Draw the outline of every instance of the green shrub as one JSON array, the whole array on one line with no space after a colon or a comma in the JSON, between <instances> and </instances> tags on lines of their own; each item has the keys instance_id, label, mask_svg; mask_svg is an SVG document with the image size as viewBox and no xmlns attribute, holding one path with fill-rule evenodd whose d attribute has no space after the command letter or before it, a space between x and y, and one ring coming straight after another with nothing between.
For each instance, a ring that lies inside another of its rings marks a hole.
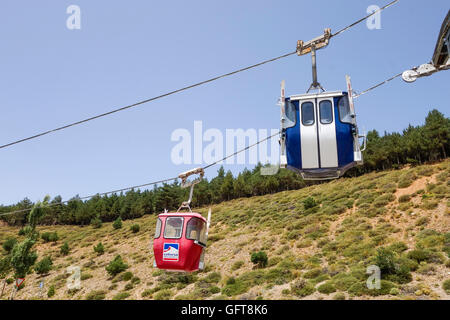
<instances>
[{"instance_id":1,"label":"green shrub","mask_svg":"<svg viewBox=\"0 0 450 320\"><path fill-rule=\"evenodd\" d=\"M309 279L317 278L320 274L321 276L322 270L320 268L316 268L311 270L310 270L306 272L303 276L304 278Z\"/></svg>"},{"instance_id":2,"label":"green shrub","mask_svg":"<svg viewBox=\"0 0 450 320\"><path fill-rule=\"evenodd\" d=\"M294 277L291 271L291 270L285 268L279 267L268 270L265 274L264 277L267 283L271 284L280 285L288 282L291 281Z\"/></svg>"},{"instance_id":3,"label":"green shrub","mask_svg":"<svg viewBox=\"0 0 450 320\"><path fill-rule=\"evenodd\" d=\"M216 294L221 292L221 289L219 287L215 286L211 287L209 290L212 294Z\"/></svg>"},{"instance_id":4,"label":"green shrub","mask_svg":"<svg viewBox=\"0 0 450 320\"><path fill-rule=\"evenodd\" d=\"M260 252L255 252L251 254L251 262L256 265L260 268L263 268L267 266L268 260L267 254L263 251L258 251Z\"/></svg>"},{"instance_id":5,"label":"green shrub","mask_svg":"<svg viewBox=\"0 0 450 320\"><path fill-rule=\"evenodd\" d=\"M401 180L400 180L398 184L398 188L406 188L410 186L412 184L413 180L409 179L403 179Z\"/></svg>"},{"instance_id":6,"label":"green shrub","mask_svg":"<svg viewBox=\"0 0 450 320\"><path fill-rule=\"evenodd\" d=\"M53 285L51 285L47 293L47 296L50 298L54 296L55 294L55 286Z\"/></svg>"},{"instance_id":7,"label":"green shrub","mask_svg":"<svg viewBox=\"0 0 450 320\"><path fill-rule=\"evenodd\" d=\"M424 167L419 167L416 171L419 176L431 176L434 172L434 168L430 166L422 166Z\"/></svg>"},{"instance_id":8,"label":"green shrub","mask_svg":"<svg viewBox=\"0 0 450 320\"><path fill-rule=\"evenodd\" d=\"M60 253L65 256L69 254L70 250L68 243L69 242L64 242L64 243L60 248Z\"/></svg>"},{"instance_id":9,"label":"green shrub","mask_svg":"<svg viewBox=\"0 0 450 320\"><path fill-rule=\"evenodd\" d=\"M450 279L444 281L442 286L446 293L449 294L450 294Z\"/></svg>"},{"instance_id":10,"label":"green shrub","mask_svg":"<svg viewBox=\"0 0 450 320\"><path fill-rule=\"evenodd\" d=\"M416 174L413 172L405 172L400 178L398 184L398 188L406 188L410 186L416 178Z\"/></svg>"},{"instance_id":11,"label":"green shrub","mask_svg":"<svg viewBox=\"0 0 450 320\"><path fill-rule=\"evenodd\" d=\"M389 291L391 292L388 294L393 295L395 295L393 296L399 295L400 292L398 288L393 288Z\"/></svg>"},{"instance_id":12,"label":"green shrub","mask_svg":"<svg viewBox=\"0 0 450 320\"><path fill-rule=\"evenodd\" d=\"M128 268L128 266L129 265L125 264L120 255L116 255L116 256L109 264L105 269L109 275L114 276L122 272Z\"/></svg>"},{"instance_id":13,"label":"green shrub","mask_svg":"<svg viewBox=\"0 0 450 320\"><path fill-rule=\"evenodd\" d=\"M221 279L221 274L217 272L213 272L209 274L204 278L201 280L203 280L207 283L218 283Z\"/></svg>"},{"instance_id":14,"label":"green shrub","mask_svg":"<svg viewBox=\"0 0 450 320\"><path fill-rule=\"evenodd\" d=\"M82 289L76 288L72 289L69 289L66 291L69 296L72 297L80 291Z\"/></svg>"},{"instance_id":15,"label":"green shrub","mask_svg":"<svg viewBox=\"0 0 450 320\"><path fill-rule=\"evenodd\" d=\"M57 232L46 232L42 234L41 237L46 243L49 242L55 242L59 240L59 238L57 234Z\"/></svg>"},{"instance_id":16,"label":"green shrub","mask_svg":"<svg viewBox=\"0 0 450 320\"><path fill-rule=\"evenodd\" d=\"M387 248L397 253L400 253L408 249L408 246L403 242L397 242L393 243Z\"/></svg>"},{"instance_id":17,"label":"green shrub","mask_svg":"<svg viewBox=\"0 0 450 320\"><path fill-rule=\"evenodd\" d=\"M147 297L151 297L153 295L154 291L151 289L147 289L143 291L141 295L143 298Z\"/></svg>"},{"instance_id":18,"label":"green shrub","mask_svg":"<svg viewBox=\"0 0 450 320\"><path fill-rule=\"evenodd\" d=\"M122 228L122 220L119 216L114 222L113 224L113 228L117 230L118 229Z\"/></svg>"},{"instance_id":19,"label":"green shrub","mask_svg":"<svg viewBox=\"0 0 450 320\"><path fill-rule=\"evenodd\" d=\"M370 290L371 294L371 295L375 296L382 295L386 295L390 294L390 293L393 288L397 288L396 284L392 282L385 280L381 280L381 287L379 290L375 289L376 290Z\"/></svg>"},{"instance_id":20,"label":"green shrub","mask_svg":"<svg viewBox=\"0 0 450 320\"><path fill-rule=\"evenodd\" d=\"M134 284L139 284L141 280L140 279L139 277L135 276L131 279L131 283Z\"/></svg>"},{"instance_id":21,"label":"green shrub","mask_svg":"<svg viewBox=\"0 0 450 320\"><path fill-rule=\"evenodd\" d=\"M375 265L376 265L380 268L381 274L395 274L396 270L395 263L395 256L393 251L385 248L379 248L376 255L375 260Z\"/></svg>"},{"instance_id":22,"label":"green shrub","mask_svg":"<svg viewBox=\"0 0 450 320\"><path fill-rule=\"evenodd\" d=\"M397 185L394 183L390 183L383 185L381 188L382 191L386 193L395 193L397 189Z\"/></svg>"},{"instance_id":23,"label":"green shrub","mask_svg":"<svg viewBox=\"0 0 450 320\"><path fill-rule=\"evenodd\" d=\"M275 257L271 258L270 258L268 262L268 267L276 266L277 265L282 261L282 257L278 256Z\"/></svg>"},{"instance_id":24,"label":"green shrub","mask_svg":"<svg viewBox=\"0 0 450 320\"><path fill-rule=\"evenodd\" d=\"M237 261L232 265L231 270L232 271L238 270L239 269L244 265L244 261L240 260L238 261Z\"/></svg>"},{"instance_id":25,"label":"green shrub","mask_svg":"<svg viewBox=\"0 0 450 320\"><path fill-rule=\"evenodd\" d=\"M402 203L396 208L400 211L405 212L413 206L412 202L408 202L406 203Z\"/></svg>"},{"instance_id":26,"label":"green shrub","mask_svg":"<svg viewBox=\"0 0 450 320\"><path fill-rule=\"evenodd\" d=\"M134 233L136 233L140 231L140 225L138 224L133 224L130 228L130 230Z\"/></svg>"},{"instance_id":27,"label":"green shrub","mask_svg":"<svg viewBox=\"0 0 450 320\"><path fill-rule=\"evenodd\" d=\"M304 297L312 294L315 290L314 286L303 279L300 279L291 284L291 293L295 295L300 297Z\"/></svg>"},{"instance_id":28,"label":"green shrub","mask_svg":"<svg viewBox=\"0 0 450 320\"><path fill-rule=\"evenodd\" d=\"M429 251L420 249L416 249L408 252L407 257L408 255L408 258L416 261L419 263L423 261L427 261L431 257L431 253Z\"/></svg>"},{"instance_id":29,"label":"green shrub","mask_svg":"<svg viewBox=\"0 0 450 320\"><path fill-rule=\"evenodd\" d=\"M310 279L309 278L309 282L315 285L324 281L330 279L330 275L325 273L321 273L321 274L314 278Z\"/></svg>"},{"instance_id":30,"label":"green shrub","mask_svg":"<svg viewBox=\"0 0 450 320\"><path fill-rule=\"evenodd\" d=\"M448 258L450 258L450 232L447 232L444 236L444 245L443 252L447 253ZM450 205L449 203L448 207L450 207ZM450 200L449 202L450 204Z\"/></svg>"},{"instance_id":31,"label":"green shrub","mask_svg":"<svg viewBox=\"0 0 450 320\"><path fill-rule=\"evenodd\" d=\"M93 278L93 275L86 273L82 272L81 274L81 278L79 278L83 281L88 279Z\"/></svg>"},{"instance_id":32,"label":"green shrub","mask_svg":"<svg viewBox=\"0 0 450 320\"><path fill-rule=\"evenodd\" d=\"M104 300L106 295L106 292L102 290L95 290L86 295L85 299L88 300Z\"/></svg>"},{"instance_id":33,"label":"green shrub","mask_svg":"<svg viewBox=\"0 0 450 320\"><path fill-rule=\"evenodd\" d=\"M94 247L94 252L95 252L99 255L100 255L104 254L104 247L102 243L100 242L95 246Z\"/></svg>"},{"instance_id":34,"label":"green shrub","mask_svg":"<svg viewBox=\"0 0 450 320\"><path fill-rule=\"evenodd\" d=\"M333 277L332 281L334 285L337 289L342 291L346 291L354 284L358 282L358 279L350 274L340 273Z\"/></svg>"},{"instance_id":35,"label":"green shrub","mask_svg":"<svg viewBox=\"0 0 450 320\"><path fill-rule=\"evenodd\" d=\"M169 273L165 273L160 276L159 279L162 283L160 284L169 285L169 287L173 286L173 284L179 284L179 283L187 285L188 284L193 283L197 281L197 276L194 274Z\"/></svg>"},{"instance_id":36,"label":"green shrub","mask_svg":"<svg viewBox=\"0 0 450 320\"><path fill-rule=\"evenodd\" d=\"M299 239L297 238L301 235L300 234L297 230L293 230L293 231L288 232L286 236L286 237L288 240Z\"/></svg>"},{"instance_id":37,"label":"green shrub","mask_svg":"<svg viewBox=\"0 0 450 320\"><path fill-rule=\"evenodd\" d=\"M395 200L395 196L392 194L383 194L375 199L372 205L375 207L383 207Z\"/></svg>"},{"instance_id":38,"label":"green shrub","mask_svg":"<svg viewBox=\"0 0 450 320\"><path fill-rule=\"evenodd\" d=\"M382 275L382 279L383 278L390 281L402 284L405 283L412 281L412 276L410 272L410 268L406 264L404 265L396 265L395 274Z\"/></svg>"},{"instance_id":39,"label":"green shrub","mask_svg":"<svg viewBox=\"0 0 450 320\"><path fill-rule=\"evenodd\" d=\"M126 291L133 289L133 287L134 287L132 283L127 283L124 288L125 292Z\"/></svg>"},{"instance_id":40,"label":"green shrub","mask_svg":"<svg viewBox=\"0 0 450 320\"><path fill-rule=\"evenodd\" d=\"M92 227L97 229L102 227L102 220L98 217L96 217L92 219L90 223Z\"/></svg>"},{"instance_id":41,"label":"green shrub","mask_svg":"<svg viewBox=\"0 0 450 320\"><path fill-rule=\"evenodd\" d=\"M314 198L310 197L306 198L303 202L304 208L306 210L314 207L318 205L317 204Z\"/></svg>"},{"instance_id":42,"label":"green shrub","mask_svg":"<svg viewBox=\"0 0 450 320\"><path fill-rule=\"evenodd\" d=\"M417 226L424 226L428 224L429 222L429 218L427 217L421 217L418 219L417 220L415 224Z\"/></svg>"},{"instance_id":43,"label":"green shrub","mask_svg":"<svg viewBox=\"0 0 450 320\"><path fill-rule=\"evenodd\" d=\"M439 205L439 201L435 200L430 200L428 201L424 201L421 206L422 209L429 210L435 209Z\"/></svg>"},{"instance_id":44,"label":"green shrub","mask_svg":"<svg viewBox=\"0 0 450 320\"><path fill-rule=\"evenodd\" d=\"M48 257L45 257L41 260L35 265L34 269L36 272L36 273L41 275L43 274L47 274L52 268L53 263L51 258L47 256Z\"/></svg>"},{"instance_id":45,"label":"green shrub","mask_svg":"<svg viewBox=\"0 0 450 320\"><path fill-rule=\"evenodd\" d=\"M421 265L417 270L417 274L418 273L425 275L432 275L436 271L434 266L429 264L423 264L425 265Z\"/></svg>"},{"instance_id":46,"label":"green shrub","mask_svg":"<svg viewBox=\"0 0 450 320\"><path fill-rule=\"evenodd\" d=\"M337 293L333 296L333 300L345 300L346 298L345 294L341 292Z\"/></svg>"},{"instance_id":47,"label":"green shrub","mask_svg":"<svg viewBox=\"0 0 450 320\"><path fill-rule=\"evenodd\" d=\"M155 294L154 299L157 300L169 300L172 296L173 295L172 291L168 290L162 290Z\"/></svg>"},{"instance_id":48,"label":"green shrub","mask_svg":"<svg viewBox=\"0 0 450 320\"><path fill-rule=\"evenodd\" d=\"M3 249L8 253L10 253L15 245L16 245L17 241L15 238L7 238L3 244L2 245Z\"/></svg>"},{"instance_id":49,"label":"green shrub","mask_svg":"<svg viewBox=\"0 0 450 320\"><path fill-rule=\"evenodd\" d=\"M219 241L225 238L225 236L220 234L210 234L212 235L208 235L208 243L212 243L214 242Z\"/></svg>"},{"instance_id":50,"label":"green shrub","mask_svg":"<svg viewBox=\"0 0 450 320\"><path fill-rule=\"evenodd\" d=\"M119 293L112 298L112 300L124 300L130 296L130 293L126 292L123 292Z\"/></svg>"},{"instance_id":51,"label":"green shrub","mask_svg":"<svg viewBox=\"0 0 450 320\"><path fill-rule=\"evenodd\" d=\"M5 277L9 272L11 268L10 257L8 256L1 259L0 260L0 279ZM450 259L449 260L450 262Z\"/></svg>"},{"instance_id":52,"label":"green shrub","mask_svg":"<svg viewBox=\"0 0 450 320\"><path fill-rule=\"evenodd\" d=\"M281 291L282 295L286 295L285 296L290 294L290 290L288 289L284 289Z\"/></svg>"},{"instance_id":53,"label":"green shrub","mask_svg":"<svg viewBox=\"0 0 450 320\"><path fill-rule=\"evenodd\" d=\"M249 288L248 284L239 279L235 280L234 278L229 278L226 285L222 290L222 294L229 296L233 296L247 292Z\"/></svg>"},{"instance_id":54,"label":"green shrub","mask_svg":"<svg viewBox=\"0 0 450 320\"><path fill-rule=\"evenodd\" d=\"M396 257L395 252L391 249L403 250L405 246L400 243L395 243L388 248L380 248L377 250L377 254L375 258L375 263L380 269L382 278L391 281L398 283L409 283L412 279L411 270L415 270L417 267L417 263L411 259L401 258Z\"/></svg>"},{"instance_id":55,"label":"green shrub","mask_svg":"<svg viewBox=\"0 0 450 320\"><path fill-rule=\"evenodd\" d=\"M406 257L401 257L397 260L397 264L400 266L404 265L405 266L411 271L416 271L419 265L417 261L412 259L410 259Z\"/></svg>"},{"instance_id":56,"label":"green shrub","mask_svg":"<svg viewBox=\"0 0 450 320\"><path fill-rule=\"evenodd\" d=\"M396 288L395 284L389 281L385 280L381 280L380 283L380 289L372 288L374 289L368 289L366 284L365 281L359 282L351 286L348 291L351 294L357 296L368 295L375 296L386 295L390 294L392 288Z\"/></svg>"},{"instance_id":57,"label":"green shrub","mask_svg":"<svg viewBox=\"0 0 450 320\"><path fill-rule=\"evenodd\" d=\"M327 294L333 293L336 292L336 288L334 286L331 282L326 282L318 287L317 289L320 293Z\"/></svg>"},{"instance_id":58,"label":"green shrub","mask_svg":"<svg viewBox=\"0 0 450 320\"><path fill-rule=\"evenodd\" d=\"M409 202L411 198L411 196L409 195L403 195L401 196L400 196L398 200L399 202L400 203Z\"/></svg>"},{"instance_id":59,"label":"green shrub","mask_svg":"<svg viewBox=\"0 0 450 320\"><path fill-rule=\"evenodd\" d=\"M123 273L120 277L120 280L123 281L128 281L132 279L133 277L133 273L128 271L128 272Z\"/></svg>"}]
</instances>

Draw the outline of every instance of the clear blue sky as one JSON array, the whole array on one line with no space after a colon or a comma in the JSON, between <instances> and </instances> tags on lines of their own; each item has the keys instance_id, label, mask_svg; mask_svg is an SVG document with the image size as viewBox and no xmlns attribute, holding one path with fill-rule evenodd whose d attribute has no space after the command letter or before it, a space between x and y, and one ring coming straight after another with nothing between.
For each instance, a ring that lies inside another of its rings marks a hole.
<instances>
[{"instance_id":1,"label":"clear blue sky","mask_svg":"<svg viewBox=\"0 0 450 320\"><path fill-rule=\"evenodd\" d=\"M0 145L61 125L141 100L294 50L298 39L308 40L321 34L326 26L335 31L366 14L367 7L372 4L385 5L388 1L363 0L269 1L168 1L44 0L40 1L2 0L0 4L0 108L1 114ZM204 128L267 128L277 128L279 124L279 109L276 105L281 80L286 79L287 94L304 93L311 81L310 56L292 57L188 91L34 140L0 150L0 203L9 204L28 197L35 202L46 194L61 195L65 200L77 194L82 196L174 176L190 167L171 164L170 152L174 144L170 139L171 132L178 128L192 129L194 120L203 120ZM333 40L328 48L318 53L319 80L327 90L345 90L345 74L351 74L355 90L360 91L392 75L430 60L441 24L449 8L447 0L420 1L416 0L401 0L398 4L382 12L382 30L368 30L364 22ZM420 125L430 108L436 108L449 116L449 71L408 84L399 79L358 99L356 106L360 126L381 131L400 131L409 124ZM81 30L67 30L66 25L66 9L71 3L81 7ZM236 173L241 166L225 166ZM208 172L211 177L217 171L214 167Z\"/></svg>"}]
</instances>

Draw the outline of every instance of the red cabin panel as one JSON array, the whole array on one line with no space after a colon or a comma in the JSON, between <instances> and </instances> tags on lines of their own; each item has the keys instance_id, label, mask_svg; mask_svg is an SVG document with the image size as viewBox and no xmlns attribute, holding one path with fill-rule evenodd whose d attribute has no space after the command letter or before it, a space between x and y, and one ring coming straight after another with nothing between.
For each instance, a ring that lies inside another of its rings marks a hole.
<instances>
[{"instance_id":1,"label":"red cabin panel","mask_svg":"<svg viewBox=\"0 0 450 320\"><path fill-rule=\"evenodd\" d=\"M198 270L201 257L206 240L202 241L206 228L206 219L197 213L164 213L159 215L153 245L154 257L156 265L159 269L178 271L192 272Z\"/></svg>"}]
</instances>

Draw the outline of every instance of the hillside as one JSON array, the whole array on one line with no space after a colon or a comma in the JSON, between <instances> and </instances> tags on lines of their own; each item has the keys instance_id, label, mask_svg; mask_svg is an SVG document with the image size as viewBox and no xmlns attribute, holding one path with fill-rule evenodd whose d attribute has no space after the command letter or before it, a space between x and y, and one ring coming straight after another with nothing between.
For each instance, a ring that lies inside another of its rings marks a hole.
<instances>
[{"instance_id":1,"label":"hillside","mask_svg":"<svg viewBox=\"0 0 450 320\"><path fill-rule=\"evenodd\" d=\"M41 238L36 246L40 260L45 256L52 256L53 268L45 277L33 273L27 276L24 288L17 293L16 299L39 299L39 281L45 280L44 299L307 299L450 299L450 281L450 277L450 159L438 164L371 173L355 178L346 178L297 190L256 197L238 199L212 206L213 215L206 258L207 270L187 275L163 272L152 267L151 243L156 220L156 215L148 215L138 219L124 221L122 228L115 230L109 222L96 229L91 226L52 226L38 227L39 233L57 232L58 241L45 243ZM366 287L366 267L376 263L380 265L383 277L381 290L370 291ZM70 266L80 266L82 272L81 290L68 290L65 285L69 275L65 270ZM130 268L114 277L110 277L104 268L119 254ZM269 258L267 267L256 269L250 259L250 253L263 250ZM10 237L18 238L19 228L0 225L0 244ZM106 251L99 256L92 248L101 241ZM64 256L59 251L64 242L69 243L70 253ZM6 300L14 284L8 284L2 298ZM134 234L129 228L134 224L140 224L140 230ZM52 285L55 290L54 296L47 298L47 292ZM208 208L203 208L198 211L205 215Z\"/></svg>"}]
</instances>

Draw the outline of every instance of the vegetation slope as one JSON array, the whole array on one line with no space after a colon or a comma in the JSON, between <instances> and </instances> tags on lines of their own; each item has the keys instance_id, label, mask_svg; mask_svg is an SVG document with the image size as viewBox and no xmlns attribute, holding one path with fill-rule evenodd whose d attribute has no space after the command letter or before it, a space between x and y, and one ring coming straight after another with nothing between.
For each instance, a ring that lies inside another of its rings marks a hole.
<instances>
[{"instance_id":1,"label":"vegetation slope","mask_svg":"<svg viewBox=\"0 0 450 320\"><path fill-rule=\"evenodd\" d=\"M151 243L157 215L149 215L115 224L107 223L86 226L62 225L36 227L41 236L35 245L39 258L15 298L20 299L348 299L450 299L450 159L440 163L380 172L373 172L359 177L345 178L296 190L248 198L239 198L212 206L213 215L206 258L207 270L190 274L168 273L152 267L153 259ZM4 224L0 226L0 261L6 261L14 238L21 240L20 228ZM369 276L366 272L369 265L378 265L381 270L382 280L380 290L369 290L365 284ZM7 280L4 294L0 299L7 299L14 287L12 270L4 262L0 269L0 279ZM78 265L81 269L81 289L68 289L67 284L70 274L66 269ZM52 268L45 268L44 257L51 257ZM44 280L44 288L40 292L38 284ZM259 253L254 260L257 264L252 263L252 253ZM205 215L208 208L204 207L198 211Z\"/></svg>"}]
</instances>

